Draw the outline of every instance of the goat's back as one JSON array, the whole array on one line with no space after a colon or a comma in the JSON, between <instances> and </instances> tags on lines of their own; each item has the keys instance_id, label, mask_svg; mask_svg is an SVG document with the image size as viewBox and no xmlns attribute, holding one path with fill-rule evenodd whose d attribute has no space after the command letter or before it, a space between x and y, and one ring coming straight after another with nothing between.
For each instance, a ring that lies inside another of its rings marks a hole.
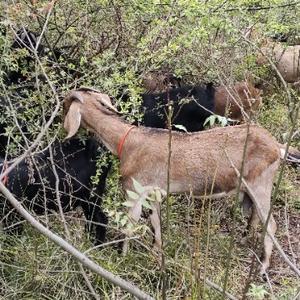
<instances>
[{"instance_id":1,"label":"goat's back","mask_svg":"<svg viewBox=\"0 0 300 300\"><path fill-rule=\"evenodd\" d=\"M203 129L203 124L206 118L210 116L214 109L214 87L210 84L205 87L203 86L187 86L175 89L171 89L166 92L158 94L144 94L142 95L144 111L145 111L144 118L144 125L148 127L161 128L167 128L168 101L172 104L173 111L172 116L172 124L183 125L189 132L199 131Z\"/></svg>"},{"instance_id":2,"label":"goat's back","mask_svg":"<svg viewBox=\"0 0 300 300\"><path fill-rule=\"evenodd\" d=\"M224 128L220 128L189 134L185 134L172 131L171 161L170 172L171 191L175 193L187 192L191 189L196 193L201 194L206 191L210 193L212 189L215 192L232 190L237 185L237 177L233 165L239 170L241 169L247 133L247 126L232 126ZM131 181L130 176L135 176L134 178L143 184L157 186L166 189L167 182L168 156L168 132L164 130L143 129L143 133L146 143L141 144L138 141L141 137L136 137L139 146L136 150L131 152L131 156L121 161L121 172L126 189L131 187ZM280 155L277 141L264 129L251 124L247 144L245 157L244 176L247 180L251 181L255 178L260 175L262 171L275 161L279 159Z\"/></svg>"}]
</instances>

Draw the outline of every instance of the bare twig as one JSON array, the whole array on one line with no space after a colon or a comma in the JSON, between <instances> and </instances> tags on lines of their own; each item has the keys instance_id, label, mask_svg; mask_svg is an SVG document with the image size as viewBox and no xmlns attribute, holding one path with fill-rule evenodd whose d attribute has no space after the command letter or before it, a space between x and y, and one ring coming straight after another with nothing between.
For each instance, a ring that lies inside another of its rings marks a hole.
<instances>
[{"instance_id":1,"label":"bare twig","mask_svg":"<svg viewBox=\"0 0 300 300\"><path fill-rule=\"evenodd\" d=\"M44 76L51 89L56 101L56 105L48 121L45 125L41 130L36 139L26 151L21 155L3 172L0 177L0 182L6 176L10 173L10 171L14 169L24 158L28 156L31 151L40 143L43 137L53 122L55 118L58 113L60 106L60 102L54 86L47 75L40 60L36 51L34 51L34 54L37 61L39 65L40 66ZM18 38L17 34L11 26L12 30L17 38ZM31 50L32 52L32 49L28 49Z\"/></svg>"},{"instance_id":2,"label":"bare twig","mask_svg":"<svg viewBox=\"0 0 300 300\"><path fill-rule=\"evenodd\" d=\"M284 260L296 274L300 277L300 271L297 267L288 257L284 252L278 241L274 236L269 230L267 221L269 220L265 218L264 218L260 211L262 211L261 206L259 202L256 198L252 190L249 186L246 181L241 175L239 171L233 163L229 156L227 154L227 157L229 160L236 173L239 178L242 178L242 182L245 187L246 187L248 195L254 203L257 209L257 212L259 216L263 223L266 223L266 231L271 238L275 246Z\"/></svg>"},{"instance_id":3,"label":"bare twig","mask_svg":"<svg viewBox=\"0 0 300 300\"><path fill-rule=\"evenodd\" d=\"M206 278L205 281L206 285L212 288L221 293L223 293L223 288L218 285L210 280ZM225 296L229 299L234 300L238 300L238 298L229 293L230 292L225 291ZM183 269L184 269L188 271L190 270L185 266L180 264L176 264ZM202 275L201 278L202 280Z\"/></svg>"},{"instance_id":4,"label":"bare twig","mask_svg":"<svg viewBox=\"0 0 300 300\"><path fill-rule=\"evenodd\" d=\"M9 201L14 208L36 229L60 247L69 253L78 261L84 266L102 277L112 283L120 287L139 299L154 300L153 298L135 286L106 270L101 267L95 263L85 255L63 239L59 236L55 234L44 226L33 217L20 203L3 184L4 183L0 182L0 190Z\"/></svg>"}]
</instances>

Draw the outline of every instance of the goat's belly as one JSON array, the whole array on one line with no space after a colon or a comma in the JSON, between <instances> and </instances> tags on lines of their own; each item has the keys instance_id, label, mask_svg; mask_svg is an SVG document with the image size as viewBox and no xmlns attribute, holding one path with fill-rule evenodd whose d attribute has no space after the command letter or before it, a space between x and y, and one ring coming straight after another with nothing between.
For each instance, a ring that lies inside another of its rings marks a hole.
<instances>
[{"instance_id":1,"label":"goat's belly","mask_svg":"<svg viewBox=\"0 0 300 300\"><path fill-rule=\"evenodd\" d=\"M236 190L235 189L228 191L218 191L214 190L211 193L211 189L205 189L205 190L197 188L193 188L191 185L189 190L183 187L181 183L171 182L170 185L170 193L175 194L189 193L193 193L194 197L197 199L207 198L216 199L224 198L225 197L230 196L236 192Z\"/></svg>"},{"instance_id":2,"label":"goat's belly","mask_svg":"<svg viewBox=\"0 0 300 300\"><path fill-rule=\"evenodd\" d=\"M170 193L176 194L177 193L188 193L192 192L194 194L205 194L205 192L203 192L203 187L201 186L195 186L194 184L183 181L170 181ZM207 191L210 191L210 189L207 189Z\"/></svg>"},{"instance_id":3,"label":"goat's belly","mask_svg":"<svg viewBox=\"0 0 300 300\"><path fill-rule=\"evenodd\" d=\"M182 193L187 192L187 190L186 186L185 186L180 182L172 182L171 180L170 185L170 193L174 193L174 194L178 193Z\"/></svg>"},{"instance_id":4,"label":"goat's belly","mask_svg":"<svg viewBox=\"0 0 300 300\"><path fill-rule=\"evenodd\" d=\"M213 198L218 198L226 196L226 195L230 194L233 189L233 187L229 187L226 189L221 188L208 183L204 186L200 183L198 184L185 182L183 181L172 181L171 179L170 184L170 193L176 194L181 193L191 193L191 191L194 195L201 196L209 196Z\"/></svg>"}]
</instances>

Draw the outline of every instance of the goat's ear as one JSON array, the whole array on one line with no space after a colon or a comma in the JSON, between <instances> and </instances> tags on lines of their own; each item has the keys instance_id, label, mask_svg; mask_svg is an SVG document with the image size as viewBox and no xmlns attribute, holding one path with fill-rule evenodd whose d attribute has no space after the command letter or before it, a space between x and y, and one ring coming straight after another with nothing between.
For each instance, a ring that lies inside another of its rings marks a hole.
<instances>
[{"instance_id":1,"label":"goat's ear","mask_svg":"<svg viewBox=\"0 0 300 300\"><path fill-rule=\"evenodd\" d=\"M97 93L96 96L97 94L97 99L105 106L111 110L119 114L120 113L112 104L110 97L108 95L104 94Z\"/></svg>"},{"instance_id":2,"label":"goat's ear","mask_svg":"<svg viewBox=\"0 0 300 300\"><path fill-rule=\"evenodd\" d=\"M78 91L72 91L68 94L67 94L63 102L64 114L65 116L69 109L69 108L74 101L78 101L82 103L84 103L84 97L82 96L82 92Z\"/></svg>"},{"instance_id":3,"label":"goat's ear","mask_svg":"<svg viewBox=\"0 0 300 300\"><path fill-rule=\"evenodd\" d=\"M73 102L69 108L69 109L65 117L64 123L64 127L67 132L67 136L65 139L65 140L70 138L76 134L80 126L81 122L80 103L76 102Z\"/></svg>"},{"instance_id":4,"label":"goat's ear","mask_svg":"<svg viewBox=\"0 0 300 300\"><path fill-rule=\"evenodd\" d=\"M68 99L73 100L77 100L81 102L82 103L84 103L84 99L82 95L82 92L78 91L71 91L69 95L67 97Z\"/></svg>"}]
</instances>

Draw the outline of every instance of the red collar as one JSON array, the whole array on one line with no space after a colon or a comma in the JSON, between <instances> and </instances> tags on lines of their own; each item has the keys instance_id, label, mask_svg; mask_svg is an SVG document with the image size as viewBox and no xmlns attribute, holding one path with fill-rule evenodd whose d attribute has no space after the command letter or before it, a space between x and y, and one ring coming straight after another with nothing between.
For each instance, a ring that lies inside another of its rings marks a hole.
<instances>
[{"instance_id":1,"label":"red collar","mask_svg":"<svg viewBox=\"0 0 300 300\"><path fill-rule=\"evenodd\" d=\"M135 126L131 126L126 132L122 138L120 139L117 150L118 157L121 158L122 150L123 150L123 146L125 142L126 138L131 130L134 128L135 128Z\"/></svg>"},{"instance_id":2,"label":"red collar","mask_svg":"<svg viewBox=\"0 0 300 300\"><path fill-rule=\"evenodd\" d=\"M4 186L6 186L8 182L8 174L7 174L2 178L2 182ZM8 166L7 162L5 162L4 161L2 170L1 174L7 170Z\"/></svg>"}]
</instances>

